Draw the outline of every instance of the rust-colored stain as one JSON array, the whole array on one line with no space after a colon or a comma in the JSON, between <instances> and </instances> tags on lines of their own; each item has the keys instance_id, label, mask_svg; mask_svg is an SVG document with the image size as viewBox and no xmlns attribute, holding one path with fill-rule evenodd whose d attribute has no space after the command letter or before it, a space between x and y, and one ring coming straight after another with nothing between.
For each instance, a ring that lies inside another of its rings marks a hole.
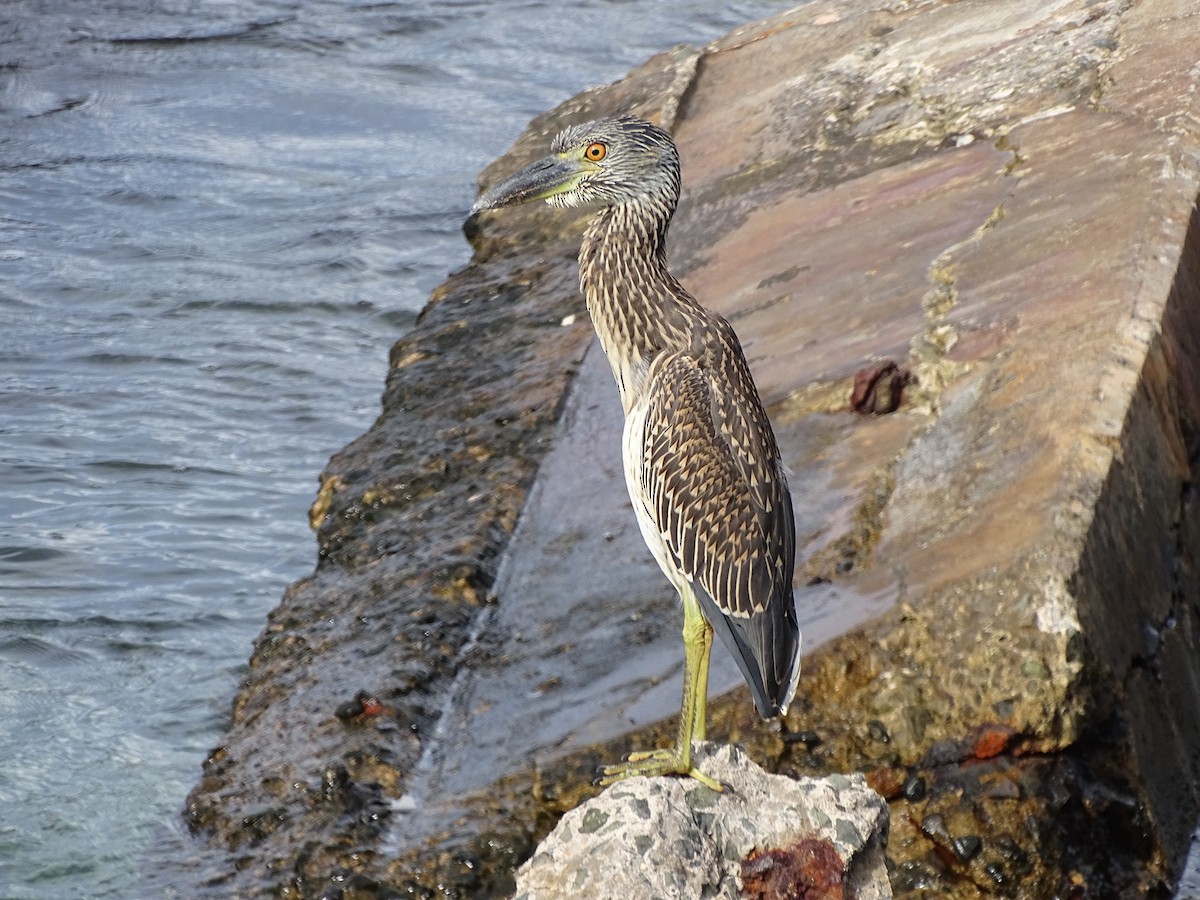
<instances>
[{"instance_id":1,"label":"rust-colored stain","mask_svg":"<svg viewBox=\"0 0 1200 900\"><path fill-rule=\"evenodd\" d=\"M997 756L1007 748L1014 735L1014 730L1007 726L996 723L988 723L975 727L968 736L967 742L971 755L978 759L987 759Z\"/></svg>"},{"instance_id":2,"label":"rust-colored stain","mask_svg":"<svg viewBox=\"0 0 1200 900\"><path fill-rule=\"evenodd\" d=\"M915 380L910 372L899 367L894 361L889 360L878 365L861 369L855 375L850 404L854 411L865 414L883 415L895 412L902 404L904 388Z\"/></svg>"},{"instance_id":3,"label":"rust-colored stain","mask_svg":"<svg viewBox=\"0 0 1200 900\"><path fill-rule=\"evenodd\" d=\"M882 765L865 773L868 785L887 800L893 799L901 794L908 774L904 769L894 766Z\"/></svg>"},{"instance_id":4,"label":"rust-colored stain","mask_svg":"<svg viewBox=\"0 0 1200 900\"><path fill-rule=\"evenodd\" d=\"M359 691L353 699L339 705L335 711L336 717L346 722L364 721L378 716L389 710L379 699L365 691Z\"/></svg>"},{"instance_id":5,"label":"rust-colored stain","mask_svg":"<svg viewBox=\"0 0 1200 900\"><path fill-rule=\"evenodd\" d=\"M789 848L770 849L753 853L742 862L742 876L743 888L740 895L745 900L843 900L843 862L830 842L806 837Z\"/></svg>"}]
</instances>

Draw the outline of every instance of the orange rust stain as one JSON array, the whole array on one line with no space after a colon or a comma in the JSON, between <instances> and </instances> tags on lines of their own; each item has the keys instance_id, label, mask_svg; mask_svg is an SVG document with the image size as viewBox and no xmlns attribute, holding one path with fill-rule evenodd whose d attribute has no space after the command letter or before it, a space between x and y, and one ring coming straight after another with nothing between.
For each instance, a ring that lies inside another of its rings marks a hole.
<instances>
[{"instance_id":1,"label":"orange rust stain","mask_svg":"<svg viewBox=\"0 0 1200 900\"><path fill-rule=\"evenodd\" d=\"M789 847L756 851L742 861L742 900L845 900L842 880L844 864L831 843L813 838L806 838Z\"/></svg>"},{"instance_id":2,"label":"orange rust stain","mask_svg":"<svg viewBox=\"0 0 1200 900\"><path fill-rule=\"evenodd\" d=\"M993 723L981 725L974 729L968 737L967 744L970 750L971 755L978 759L988 759L996 756L1003 752L1007 747L1014 734L1014 730L1004 725Z\"/></svg>"}]
</instances>

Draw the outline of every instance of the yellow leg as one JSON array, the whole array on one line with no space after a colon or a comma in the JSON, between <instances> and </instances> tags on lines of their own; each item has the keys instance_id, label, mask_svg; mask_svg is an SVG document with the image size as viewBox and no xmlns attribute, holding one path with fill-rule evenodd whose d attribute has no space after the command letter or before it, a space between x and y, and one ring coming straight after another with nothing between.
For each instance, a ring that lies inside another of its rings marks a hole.
<instances>
[{"instance_id":1,"label":"yellow leg","mask_svg":"<svg viewBox=\"0 0 1200 900\"><path fill-rule=\"evenodd\" d=\"M692 741L702 741L706 739L706 714L709 665L713 635L713 630L701 615L696 615L702 624L701 636L702 646L699 654L693 700L694 710L694 724L692 734Z\"/></svg>"},{"instance_id":2,"label":"yellow leg","mask_svg":"<svg viewBox=\"0 0 1200 900\"><path fill-rule=\"evenodd\" d=\"M681 592L684 610L684 625L683 632L685 656L683 696L675 748L631 753L625 762L604 767L600 783L606 786L628 777L641 776L653 777L670 774L686 775L717 791L723 790L721 784L691 765L691 745L693 740L703 740L705 736L708 671L713 631L704 619L690 588Z\"/></svg>"}]
</instances>

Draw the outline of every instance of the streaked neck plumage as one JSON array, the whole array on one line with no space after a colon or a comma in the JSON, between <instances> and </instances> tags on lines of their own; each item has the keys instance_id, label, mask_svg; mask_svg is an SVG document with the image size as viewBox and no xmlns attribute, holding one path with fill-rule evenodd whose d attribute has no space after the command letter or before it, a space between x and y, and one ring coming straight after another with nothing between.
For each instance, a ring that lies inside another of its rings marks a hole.
<instances>
[{"instance_id":1,"label":"streaked neck plumage","mask_svg":"<svg viewBox=\"0 0 1200 900\"><path fill-rule=\"evenodd\" d=\"M598 213L586 229L580 253L580 285L599 340L609 360L620 391L623 406L627 414L641 394L647 371L655 356L664 351L682 351L691 348L696 330L694 324L706 314L666 268L665 239L678 196L674 191L663 191L605 208Z\"/></svg>"}]
</instances>

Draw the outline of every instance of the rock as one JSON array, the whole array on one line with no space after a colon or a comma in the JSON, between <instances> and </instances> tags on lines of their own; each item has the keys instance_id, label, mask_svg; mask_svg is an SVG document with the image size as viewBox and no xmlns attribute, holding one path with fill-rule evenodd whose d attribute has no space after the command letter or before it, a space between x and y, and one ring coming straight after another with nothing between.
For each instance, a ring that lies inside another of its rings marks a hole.
<instances>
[{"instance_id":1,"label":"rock","mask_svg":"<svg viewBox=\"0 0 1200 900\"><path fill-rule=\"evenodd\" d=\"M1194 487L1200 480L1200 194L1200 20L1193 0L813 0L699 49L677 49L538 118L485 182L541 154L560 126L623 110L671 125L683 159L684 197L668 242L673 269L695 295L735 324L792 474L799 546L797 602L807 650L798 698L780 734L755 718L728 658L714 653L708 731L790 775L871 771L894 798L890 851L899 883L943 897L1072 895L1143 896L1170 889L1200 810L1200 508ZM414 330L394 348L380 420L329 463L314 512L321 556L315 574L291 587L259 640L230 727L188 802L200 883L227 897L340 890L352 875L413 896L504 897L540 830L591 795L596 766L673 734L678 706L679 612L626 507L620 464L620 414L608 366L597 353L574 286L580 216L528 206L470 224L473 262L438 289ZM853 413L854 375L889 360L913 378ZM387 711L345 720L334 712L362 687Z\"/></svg>"},{"instance_id":2,"label":"rock","mask_svg":"<svg viewBox=\"0 0 1200 900\"><path fill-rule=\"evenodd\" d=\"M517 875L516 900L551 900L567 896L591 900L630 900L634 898L854 898L868 900L892 897L884 857L889 824L888 807L860 775L794 779L766 773L735 746L698 743L697 763L726 787L721 794L687 778L632 778L618 784L564 816Z\"/></svg>"}]
</instances>

